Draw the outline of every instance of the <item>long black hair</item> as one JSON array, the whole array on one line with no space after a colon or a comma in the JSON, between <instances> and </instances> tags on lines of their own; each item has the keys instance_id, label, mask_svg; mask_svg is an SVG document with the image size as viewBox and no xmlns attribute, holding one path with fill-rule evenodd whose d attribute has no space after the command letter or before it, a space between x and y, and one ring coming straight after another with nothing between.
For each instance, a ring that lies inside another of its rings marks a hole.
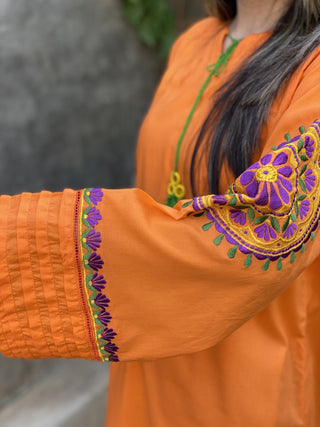
<instances>
[{"instance_id":1,"label":"long black hair","mask_svg":"<svg viewBox=\"0 0 320 427\"><path fill-rule=\"evenodd\" d=\"M226 160L233 174L238 177L250 164L253 154L258 147L262 127L268 117L269 110L277 94L293 73L320 43L320 0L291 0L286 10L277 23L272 34L264 44L242 64L241 68L223 85L215 95L213 102L213 106L201 128L197 138L191 162L190 179L193 192L196 196L196 173L198 162L205 151L208 156L208 175L210 192L218 194L219 177L223 161ZM222 20L227 21L233 19L237 14L236 0L208 0L208 6L210 11Z\"/></svg>"}]
</instances>

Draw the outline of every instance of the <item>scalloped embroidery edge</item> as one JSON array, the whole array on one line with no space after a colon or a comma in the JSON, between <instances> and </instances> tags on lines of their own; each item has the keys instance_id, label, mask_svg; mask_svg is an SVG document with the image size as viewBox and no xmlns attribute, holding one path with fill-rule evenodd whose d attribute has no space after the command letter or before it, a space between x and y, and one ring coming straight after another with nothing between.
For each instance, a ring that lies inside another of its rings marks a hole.
<instances>
[{"instance_id":1,"label":"scalloped embroidery edge","mask_svg":"<svg viewBox=\"0 0 320 427\"><path fill-rule=\"evenodd\" d=\"M107 282L104 276L100 271L103 268L104 262L98 252L101 245L101 233L96 231L95 228L102 219L98 206L103 197L103 191L99 188L87 188L81 191L80 206L80 215L79 232L81 243L80 248L83 279L89 313L94 327L95 335L93 344L95 352L98 352L98 358L103 362L119 361L117 354L118 348L113 341L117 334L109 325L112 317L107 310L110 301L103 292L106 286Z\"/></svg>"}]
</instances>

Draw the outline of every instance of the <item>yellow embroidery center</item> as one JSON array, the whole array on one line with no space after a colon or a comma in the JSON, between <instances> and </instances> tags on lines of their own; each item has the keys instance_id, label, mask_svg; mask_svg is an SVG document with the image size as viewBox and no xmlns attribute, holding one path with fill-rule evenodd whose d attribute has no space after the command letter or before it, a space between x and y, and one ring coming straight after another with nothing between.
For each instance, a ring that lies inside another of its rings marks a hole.
<instances>
[{"instance_id":1,"label":"yellow embroidery center","mask_svg":"<svg viewBox=\"0 0 320 427\"><path fill-rule=\"evenodd\" d=\"M85 244L87 240L86 238L85 238L82 239Z\"/></svg>"},{"instance_id":2,"label":"yellow embroidery center","mask_svg":"<svg viewBox=\"0 0 320 427\"><path fill-rule=\"evenodd\" d=\"M82 216L85 218L83 219L87 219L88 217L88 215L86 214Z\"/></svg>"},{"instance_id":3,"label":"yellow embroidery center","mask_svg":"<svg viewBox=\"0 0 320 427\"><path fill-rule=\"evenodd\" d=\"M84 264L85 262L85 265L87 265L89 264L88 260L85 260Z\"/></svg>"},{"instance_id":4,"label":"yellow embroidery center","mask_svg":"<svg viewBox=\"0 0 320 427\"><path fill-rule=\"evenodd\" d=\"M261 182L261 181L274 182L277 180L278 176L278 175L277 171L275 167L271 165L266 165L257 170L255 174L256 179Z\"/></svg>"}]
</instances>

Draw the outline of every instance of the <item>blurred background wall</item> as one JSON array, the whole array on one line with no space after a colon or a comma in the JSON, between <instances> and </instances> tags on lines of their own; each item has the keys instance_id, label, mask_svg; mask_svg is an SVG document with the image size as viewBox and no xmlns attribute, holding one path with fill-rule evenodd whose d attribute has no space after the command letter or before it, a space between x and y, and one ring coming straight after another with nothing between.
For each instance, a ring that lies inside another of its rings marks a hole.
<instances>
[{"instance_id":1,"label":"blurred background wall","mask_svg":"<svg viewBox=\"0 0 320 427\"><path fill-rule=\"evenodd\" d=\"M13 194L25 191L39 191L43 189L58 191L65 187L78 188L97 186L112 188L134 186L134 156L137 133L165 64L161 62L156 52L142 45L130 24L125 20L119 0L0 0L0 193ZM16 359L8 359L0 355L0 427L49 427L57 426L98 427L104 424L108 369L107 365L90 361L48 360L31 361ZM203 0L168 0L176 13L177 30L181 31L204 14Z\"/></svg>"}]
</instances>

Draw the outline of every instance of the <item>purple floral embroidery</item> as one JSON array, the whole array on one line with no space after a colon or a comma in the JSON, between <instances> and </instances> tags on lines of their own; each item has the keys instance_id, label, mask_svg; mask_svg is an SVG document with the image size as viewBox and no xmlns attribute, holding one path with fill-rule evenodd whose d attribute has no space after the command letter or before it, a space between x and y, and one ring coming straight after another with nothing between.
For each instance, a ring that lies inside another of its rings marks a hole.
<instances>
[{"instance_id":1,"label":"purple floral embroidery","mask_svg":"<svg viewBox=\"0 0 320 427\"><path fill-rule=\"evenodd\" d=\"M234 222L239 224L240 225L244 226L246 222L246 214L244 211L235 209L231 209L230 212L230 216L234 221Z\"/></svg>"},{"instance_id":2,"label":"purple floral embroidery","mask_svg":"<svg viewBox=\"0 0 320 427\"><path fill-rule=\"evenodd\" d=\"M295 223L291 223L286 230L283 235L284 237L288 239L292 237L297 229L297 225Z\"/></svg>"},{"instance_id":3,"label":"purple floral embroidery","mask_svg":"<svg viewBox=\"0 0 320 427\"><path fill-rule=\"evenodd\" d=\"M314 174L313 176L313 171L310 169L308 169L305 173L305 178L304 182L309 193L315 185L316 178Z\"/></svg>"},{"instance_id":4,"label":"purple floral embroidery","mask_svg":"<svg viewBox=\"0 0 320 427\"><path fill-rule=\"evenodd\" d=\"M104 340L109 341L113 340L117 334L113 331L113 329L109 328L111 329L105 328L101 335L101 336Z\"/></svg>"},{"instance_id":5,"label":"purple floral embroidery","mask_svg":"<svg viewBox=\"0 0 320 427\"><path fill-rule=\"evenodd\" d=\"M314 149L314 142L313 138L312 140L308 134L305 138L304 144L305 152L306 150L306 154L310 159L313 155Z\"/></svg>"},{"instance_id":6,"label":"purple floral embroidery","mask_svg":"<svg viewBox=\"0 0 320 427\"><path fill-rule=\"evenodd\" d=\"M271 210L275 210L290 202L290 198L289 194L294 189L289 179L293 172L292 167L286 164L288 160L288 156L285 152L281 152L272 160L272 154L268 154L262 158L260 162L257 162L247 169L240 177L240 182L245 188L247 195L252 198L258 197L255 201L256 204L260 206L265 206L269 205Z\"/></svg>"},{"instance_id":7,"label":"purple floral embroidery","mask_svg":"<svg viewBox=\"0 0 320 427\"><path fill-rule=\"evenodd\" d=\"M275 239L277 237L275 232L271 226L266 224L262 224L254 229L254 231L257 235L259 238L263 238L266 241L270 241L270 237L271 239Z\"/></svg>"},{"instance_id":8,"label":"purple floral embroidery","mask_svg":"<svg viewBox=\"0 0 320 427\"><path fill-rule=\"evenodd\" d=\"M103 275L97 275L99 274L95 272L91 280L91 284L97 291L102 292L100 291L106 287L104 285L107 283Z\"/></svg>"},{"instance_id":9,"label":"purple floral embroidery","mask_svg":"<svg viewBox=\"0 0 320 427\"><path fill-rule=\"evenodd\" d=\"M118 348L114 343L108 342L104 347L105 351L106 351L111 354L115 354L117 352Z\"/></svg>"},{"instance_id":10,"label":"purple floral embroidery","mask_svg":"<svg viewBox=\"0 0 320 427\"><path fill-rule=\"evenodd\" d=\"M302 201L299 207L299 213L300 219L302 219L307 216L307 215L309 211L310 206L310 202L307 200L303 200L305 201Z\"/></svg>"},{"instance_id":11,"label":"purple floral embroidery","mask_svg":"<svg viewBox=\"0 0 320 427\"><path fill-rule=\"evenodd\" d=\"M95 230L91 230L88 234L84 239L84 241L92 250L96 251L100 246L101 240L101 236L100 232L95 232Z\"/></svg>"},{"instance_id":12,"label":"purple floral embroidery","mask_svg":"<svg viewBox=\"0 0 320 427\"><path fill-rule=\"evenodd\" d=\"M97 271L103 267L104 262L101 258L99 254L98 256L96 252L93 252L90 256L87 262L90 267L94 270Z\"/></svg>"},{"instance_id":13,"label":"purple floral embroidery","mask_svg":"<svg viewBox=\"0 0 320 427\"><path fill-rule=\"evenodd\" d=\"M100 214L100 211L98 210L94 207L92 207L84 217L84 219L86 219L90 225L92 227L93 227L98 224L99 220L103 219L102 218Z\"/></svg>"},{"instance_id":14,"label":"purple floral embroidery","mask_svg":"<svg viewBox=\"0 0 320 427\"><path fill-rule=\"evenodd\" d=\"M94 300L95 304L101 308L105 308L109 306L110 301L106 296L101 293L98 293Z\"/></svg>"},{"instance_id":15,"label":"purple floral embroidery","mask_svg":"<svg viewBox=\"0 0 320 427\"><path fill-rule=\"evenodd\" d=\"M103 325L107 326L110 321L112 318L110 314L111 313L105 312L101 312L97 317Z\"/></svg>"},{"instance_id":16,"label":"purple floral embroidery","mask_svg":"<svg viewBox=\"0 0 320 427\"><path fill-rule=\"evenodd\" d=\"M83 194L84 200L88 203L88 207L83 213L83 223L87 229L83 232L81 237L82 241L82 245L85 250L83 257L83 261L85 268L94 270L93 274L87 272L86 279L86 284L93 294L93 300L90 295L91 312L95 320L98 335L98 339L104 341L104 346L99 345L99 355L103 360L110 361L119 361L118 356L115 354L118 348L115 344L111 342L117 334L113 330L107 327L112 318L109 312L106 312L106 308L109 306L110 300L102 292L107 282L102 274L98 274L98 270L103 267L104 262L96 251L101 247L101 233L96 231L94 228L102 218L98 209L91 204L97 205L102 200L103 192L99 189L92 189L84 190ZM104 354L103 349L109 354ZM101 332L101 325L103 325L103 329Z\"/></svg>"},{"instance_id":17,"label":"purple floral embroidery","mask_svg":"<svg viewBox=\"0 0 320 427\"><path fill-rule=\"evenodd\" d=\"M118 356L114 354L110 354L109 359L110 362L118 362L119 360Z\"/></svg>"},{"instance_id":18,"label":"purple floral embroidery","mask_svg":"<svg viewBox=\"0 0 320 427\"><path fill-rule=\"evenodd\" d=\"M92 203L95 205L102 200L103 193L100 188L95 188L91 190L90 193L89 197Z\"/></svg>"}]
</instances>

